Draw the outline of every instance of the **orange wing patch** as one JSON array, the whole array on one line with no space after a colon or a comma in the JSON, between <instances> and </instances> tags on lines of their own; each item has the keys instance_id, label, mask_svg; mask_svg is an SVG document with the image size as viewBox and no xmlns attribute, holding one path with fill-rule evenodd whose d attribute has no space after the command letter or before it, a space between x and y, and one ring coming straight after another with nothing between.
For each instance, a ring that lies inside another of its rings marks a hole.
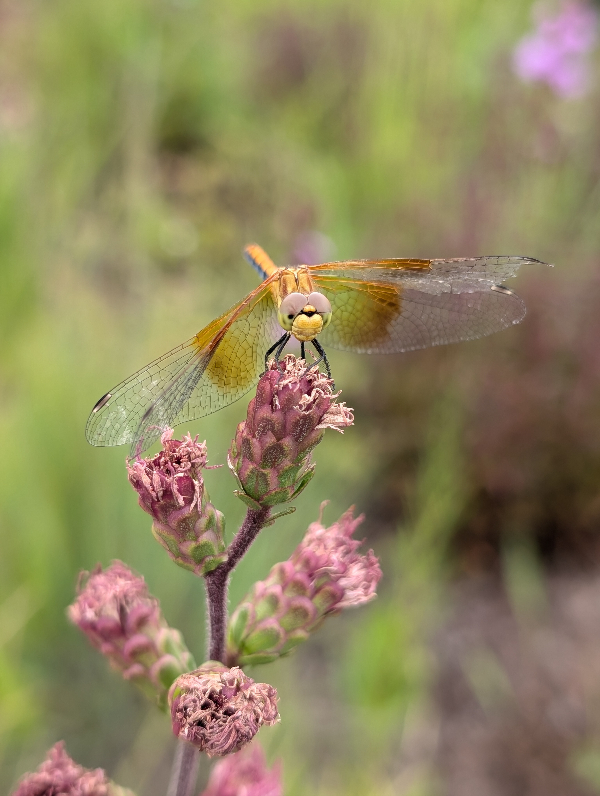
<instances>
[{"instance_id":1,"label":"orange wing patch","mask_svg":"<svg viewBox=\"0 0 600 796\"><path fill-rule=\"evenodd\" d=\"M224 395L243 394L253 385L258 375L264 354L270 344L274 315L274 303L270 288L271 283L277 278L273 275L252 292L233 312L228 313L224 324L223 317L214 321L197 335L195 339L199 351L210 357L204 375L215 391Z\"/></svg>"},{"instance_id":2,"label":"orange wing patch","mask_svg":"<svg viewBox=\"0 0 600 796\"><path fill-rule=\"evenodd\" d=\"M387 258L389 259L367 260L355 260L324 263L319 265L309 266L310 272L317 271L335 271L339 272L341 276L346 272L365 270L376 270L378 269L415 271L430 270L431 266L432 260L428 259L410 258Z\"/></svg>"},{"instance_id":3,"label":"orange wing patch","mask_svg":"<svg viewBox=\"0 0 600 796\"><path fill-rule=\"evenodd\" d=\"M218 390L225 392L231 390L248 390L257 378L253 348L247 337L246 330L241 328L232 328L218 344L204 374Z\"/></svg>"},{"instance_id":4,"label":"orange wing patch","mask_svg":"<svg viewBox=\"0 0 600 796\"><path fill-rule=\"evenodd\" d=\"M391 325L401 313L402 303L401 295L402 287L383 283L367 282L358 282L313 274L317 289L326 294L332 305L332 319L330 325L322 334L323 341L337 348L350 349L367 353L376 348L389 339Z\"/></svg>"}]
</instances>

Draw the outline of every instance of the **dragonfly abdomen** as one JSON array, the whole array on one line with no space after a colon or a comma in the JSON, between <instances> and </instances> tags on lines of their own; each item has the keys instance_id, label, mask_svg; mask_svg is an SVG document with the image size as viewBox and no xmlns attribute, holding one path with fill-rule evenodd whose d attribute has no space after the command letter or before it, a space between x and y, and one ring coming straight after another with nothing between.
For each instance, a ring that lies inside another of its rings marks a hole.
<instances>
[{"instance_id":1,"label":"dragonfly abdomen","mask_svg":"<svg viewBox=\"0 0 600 796\"><path fill-rule=\"evenodd\" d=\"M244 257L263 280L267 278L280 269L274 263L262 248L256 244L250 244L244 248Z\"/></svg>"}]
</instances>

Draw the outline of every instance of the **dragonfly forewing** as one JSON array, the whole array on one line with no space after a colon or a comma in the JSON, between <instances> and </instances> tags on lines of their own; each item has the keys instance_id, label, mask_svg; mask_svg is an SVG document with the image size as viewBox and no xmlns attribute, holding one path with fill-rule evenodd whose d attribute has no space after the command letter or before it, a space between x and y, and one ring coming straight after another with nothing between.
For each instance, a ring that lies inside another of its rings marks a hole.
<instances>
[{"instance_id":1,"label":"dragonfly forewing","mask_svg":"<svg viewBox=\"0 0 600 796\"><path fill-rule=\"evenodd\" d=\"M510 290L497 290L498 282L515 275L521 265L540 261L524 257L494 256L488 257L425 261L403 260L359 261L325 264L311 269L311 275L317 286L331 301L333 310L331 323L319 337L323 345L360 353L395 353L479 338L519 323L525 315L525 306L521 299Z\"/></svg>"},{"instance_id":2,"label":"dragonfly forewing","mask_svg":"<svg viewBox=\"0 0 600 796\"><path fill-rule=\"evenodd\" d=\"M194 337L153 362L114 388L95 405L86 425L86 437L91 444L98 446L131 444L131 455L140 455L159 437L164 429L209 414L237 400L251 388L262 368L265 351L277 335L274 306L268 279L241 302L206 327Z\"/></svg>"}]
</instances>

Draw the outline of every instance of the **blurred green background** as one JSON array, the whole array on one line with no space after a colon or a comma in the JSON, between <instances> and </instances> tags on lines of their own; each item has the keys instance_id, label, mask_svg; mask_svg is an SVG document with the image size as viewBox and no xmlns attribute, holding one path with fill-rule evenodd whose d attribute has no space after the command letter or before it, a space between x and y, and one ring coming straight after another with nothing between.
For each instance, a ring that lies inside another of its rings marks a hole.
<instances>
[{"instance_id":1,"label":"blurred green background","mask_svg":"<svg viewBox=\"0 0 600 796\"><path fill-rule=\"evenodd\" d=\"M168 720L110 670L65 618L79 571L118 557L143 574L171 624L180 627L197 658L202 658L205 626L202 583L173 565L154 539L126 478L123 449L91 449L82 434L89 409L110 386L190 336L255 286L255 275L239 256L244 243L259 241L279 264L315 259L396 256L450 257L500 253L529 255L558 265L554 270L531 265L513 285L530 307L523 325L478 342L393 357L363 357L330 352L336 381L356 413L356 425L342 437L329 432L316 454L317 477L297 502L297 512L264 532L235 575L231 602L292 550L327 498L326 520L333 521L352 503L365 512L364 535L381 559L384 576L376 603L331 621L291 659L250 673L279 688L282 724L260 734L270 759L283 757L287 794L503 796L583 796L600 792L600 535L600 94L597 88L579 101L558 100L546 87L520 84L510 67L511 50L531 25L529 3L488 0L327 0L227 0L212 4L195 0L1 0L0 22L0 791L8 792L22 773L37 768L50 744L63 738L72 757L146 796L164 794L174 747ZM245 415L246 399L189 427L208 441L210 464L223 463L236 425ZM208 486L232 533L244 512L227 469L208 472Z\"/></svg>"}]
</instances>

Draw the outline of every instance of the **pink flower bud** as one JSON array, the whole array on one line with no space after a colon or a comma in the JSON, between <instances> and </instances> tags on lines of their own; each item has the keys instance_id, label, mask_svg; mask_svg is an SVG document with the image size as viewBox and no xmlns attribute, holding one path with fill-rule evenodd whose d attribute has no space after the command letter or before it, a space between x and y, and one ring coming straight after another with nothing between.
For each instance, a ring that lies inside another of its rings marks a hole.
<instances>
[{"instance_id":1,"label":"pink flower bud","mask_svg":"<svg viewBox=\"0 0 600 796\"><path fill-rule=\"evenodd\" d=\"M326 617L348 607L361 605L374 599L381 572L378 561L371 549L366 555L357 553L361 542L353 538L353 533L364 517L353 518L350 509L335 523L326 529L319 521L311 524L303 540L288 561L274 565L266 580L256 584L234 613L230 621L228 635L228 661L244 664L269 662L285 655L317 629Z\"/></svg>"},{"instance_id":2,"label":"pink flower bud","mask_svg":"<svg viewBox=\"0 0 600 796\"><path fill-rule=\"evenodd\" d=\"M224 517L211 503L202 476L207 460L206 445L187 435L181 440L172 439L173 429L166 429L161 438L163 449L153 457L148 459L138 458L127 463L129 481L138 493L140 506L154 518L153 534L177 564L201 576L214 569L225 560Z\"/></svg>"},{"instance_id":3,"label":"pink flower bud","mask_svg":"<svg viewBox=\"0 0 600 796\"><path fill-rule=\"evenodd\" d=\"M68 609L68 616L88 637L92 644L106 656L113 668L121 672L124 678L132 680L150 694L155 695L162 706L166 705L168 689L178 675L194 667L194 662L178 631L168 626L162 615L158 600L150 595L143 579L119 561L115 561L104 572L99 564L91 574L81 573L77 599Z\"/></svg>"},{"instance_id":4,"label":"pink flower bud","mask_svg":"<svg viewBox=\"0 0 600 796\"><path fill-rule=\"evenodd\" d=\"M262 724L272 725L279 720L276 690L268 684L256 683L237 667L230 669L217 662L209 661L194 671L180 676L173 684L169 693L169 699L174 735L186 740L210 756L224 756L237 751L252 740Z\"/></svg>"},{"instance_id":5,"label":"pink flower bud","mask_svg":"<svg viewBox=\"0 0 600 796\"><path fill-rule=\"evenodd\" d=\"M278 367L272 360L269 364L269 370L260 378L255 396L248 405L247 420L239 424L227 461L240 486L239 497L252 508L269 507L292 500L304 489L315 473L310 461L310 453L322 439L325 429L330 428L340 431L354 422L352 412L342 403L336 404L331 381L316 368L307 368L305 362L288 354Z\"/></svg>"},{"instance_id":6,"label":"pink flower bud","mask_svg":"<svg viewBox=\"0 0 600 796\"><path fill-rule=\"evenodd\" d=\"M278 763L271 769L267 768L263 751L258 743L254 742L246 747L241 751L227 757L216 764L211 773L207 787L200 796L282 796L281 767Z\"/></svg>"},{"instance_id":7,"label":"pink flower bud","mask_svg":"<svg viewBox=\"0 0 600 796\"><path fill-rule=\"evenodd\" d=\"M11 796L133 796L132 792L116 785L109 780L102 769L89 770L75 763L66 752L62 741L50 749L46 759L35 772L24 776Z\"/></svg>"}]
</instances>

